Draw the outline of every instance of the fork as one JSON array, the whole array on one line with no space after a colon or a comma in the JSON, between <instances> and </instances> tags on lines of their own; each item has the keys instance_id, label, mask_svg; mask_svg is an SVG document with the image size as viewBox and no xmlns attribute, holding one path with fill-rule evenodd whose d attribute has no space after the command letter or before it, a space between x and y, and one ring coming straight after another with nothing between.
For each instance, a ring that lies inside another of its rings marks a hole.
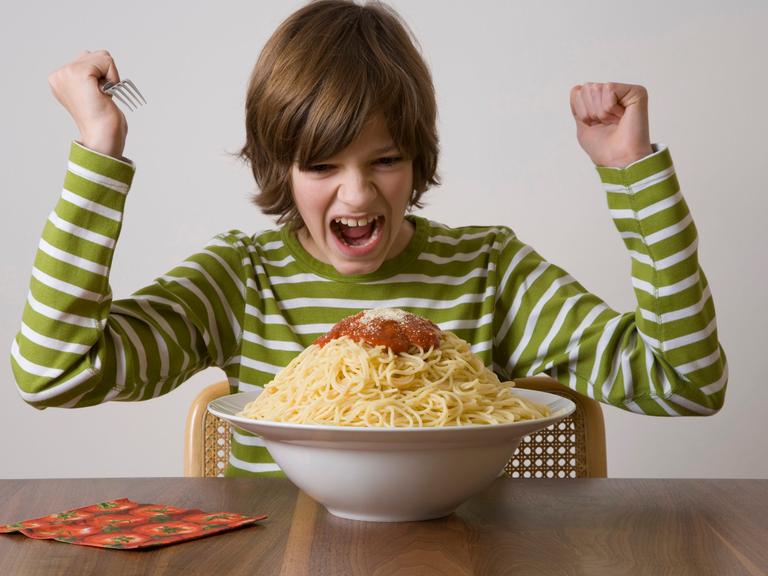
<instances>
[{"instance_id":1,"label":"fork","mask_svg":"<svg viewBox=\"0 0 768 576\"><path fill-rule=\"evenodd\" d=\"M129 79L125 79L117 83L107 81L100 87L103 93L107 94L114 97L128 107L131 112L143 104L147 104L146 100L133 82Z\"/></svg>"}]
</instances>

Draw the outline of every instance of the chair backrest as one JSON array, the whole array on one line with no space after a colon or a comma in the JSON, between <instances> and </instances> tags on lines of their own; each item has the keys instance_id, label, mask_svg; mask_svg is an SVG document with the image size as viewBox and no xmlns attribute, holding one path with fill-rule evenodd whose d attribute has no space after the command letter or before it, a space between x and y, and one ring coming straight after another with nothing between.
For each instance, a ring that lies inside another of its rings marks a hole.
<instances>
[{"instance_id":1,"label":"chair backrest","mask_svg":"<svg viewBox=\"0 0 768 576\"><path fill-rule=\"evenodd\" d=\"M523 438L519 448L505 467L505 475L514 478L565 478L606 477L607 472L604 421L599 403L570 389L548 376L516 379L516 385L520 388L544 391L560 395L570 399L577 405L575 412L552 426ZM207 405L211 400L230 393L228 381L221 381L204 388L193 402L189 411L186 424L184 470L185 476L209 477L222 476L228 460L230 449L230 424L214 416L207 411Z\"/></svg>"}]
</instances>

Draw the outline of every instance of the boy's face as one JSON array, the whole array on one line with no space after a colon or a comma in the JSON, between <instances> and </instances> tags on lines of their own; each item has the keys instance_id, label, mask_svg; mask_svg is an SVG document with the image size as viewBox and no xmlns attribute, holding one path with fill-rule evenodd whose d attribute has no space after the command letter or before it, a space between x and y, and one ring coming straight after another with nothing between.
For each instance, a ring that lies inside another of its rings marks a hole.
<instances>
[{"instance_id":1,"label":"boy's face","mask_svg":"<svg viewBox=\"0 0 768 576\"><path fill-rule=\"evenodd\" d=\"M299 231L298 237L305 249L317 259L333 266L340 273L349 275L369 273L378 269L384 261L397 255L406 247L413 233L413 225L404 219L412 192L413 172L412 161L403 157L393 142L383 118L375 117L367 123L357 139L336 155L314 164L303 172L295 163L291 172L293 199L306 226Z\"/></svg>"}]
</instances>

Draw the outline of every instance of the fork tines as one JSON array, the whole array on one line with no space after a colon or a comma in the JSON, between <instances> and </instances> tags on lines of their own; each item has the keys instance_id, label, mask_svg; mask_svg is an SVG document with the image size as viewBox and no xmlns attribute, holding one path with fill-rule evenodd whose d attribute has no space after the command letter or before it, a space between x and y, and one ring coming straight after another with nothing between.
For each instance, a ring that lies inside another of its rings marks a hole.
<instances>
[{"instance_id":1,"label":"fork tines","mask_svg":"<svg viewBox=\"0 0 768 576\"><path fill-rule=\"evenodd\" d=\"M129 79L125 79L117 83L107 82L100 88L103 92L114 97L125 105L132 111L142 105L147 103L146 100L133 82Z\"/></svg>"}]
</instances>

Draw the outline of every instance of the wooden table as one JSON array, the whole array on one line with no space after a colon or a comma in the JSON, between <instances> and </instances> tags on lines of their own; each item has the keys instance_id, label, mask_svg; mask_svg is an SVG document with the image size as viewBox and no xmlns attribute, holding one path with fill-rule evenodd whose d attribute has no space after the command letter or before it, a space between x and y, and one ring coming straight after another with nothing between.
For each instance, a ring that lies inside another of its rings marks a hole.
<instances>
[{"instance_id":1,"label":"wooden table","mask_svg":"<svg viewBox=\"0 0 768 576\"><path fill-rule=\"evenodd\" d=\"M366 523L335 518L283 478L154 478L130 479L0 480L0 523L11 522L121 497L143 502L250 514L267 513L270 518L255 526L163 548L141 551L123 551L91 548L52 541L36 541L19 534L0 535L0 575L60 574L160 575L260 575L448 575L515 574L526 575L684 575L752 576L768 574L768 480L641 480L619 479L549 480L500 480L445 519L407 523Z\"/></svg>"}]
</instances>

